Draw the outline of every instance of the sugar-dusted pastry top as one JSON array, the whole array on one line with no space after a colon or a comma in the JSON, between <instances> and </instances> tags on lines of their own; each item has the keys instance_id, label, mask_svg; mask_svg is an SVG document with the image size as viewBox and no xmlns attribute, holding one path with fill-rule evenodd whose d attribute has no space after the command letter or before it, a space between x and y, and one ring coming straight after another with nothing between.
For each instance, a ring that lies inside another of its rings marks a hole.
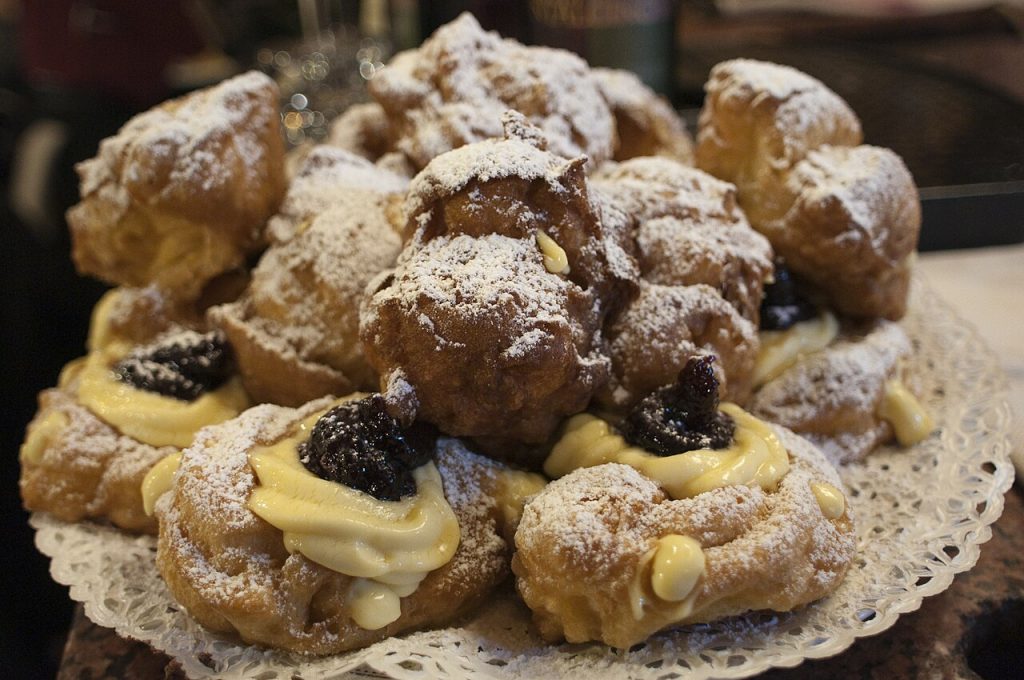
<instances>
[{"instance_id":1,"label":"sugar-dusted pastry top","mask_svg":"<svg viewBox=\"0 0 1024 680\"><path fill-rule=\"evenodd\" d=\"M893 437L892 424L884 417L881 409L888 387L892 381L913 383L913 377L905 373L904 364L911 352L911 344L901 327L893 322L879 321L865 332L845 336L831 346L802 358L765 385L752 397L750 408L753 413L796 431L816 444L836 464L858 460L882 443Z\"/></svg>"},{"instance_id":2,"label":"sugar-dusted pastry top","mask_svg":"<svg viewBox=\"0 0 1024 680\"><path fill-rule=\"evenodd\" d=\"M464 14L451 23L441 27L417 49L399 53L369 83L371 94L386 112L396 148L408 156L419 169L425 166L432 158L461 145L501 136L501 117L506 109L517 109L542 131L554 153L569 158L585 154L595 163L611 157L615 138L614 120L585 62L569 52L542 47L530 47L482 30L472 15Z\"/></svg>"},{"instance_id":3,"label":"sugar-dusted pastry top","mask_svg":"<svg viewBox=\"0 0 1024 680\"><path fill-rule=\"evenodd\" d=\"M305 222L334 206L361 213L374 209L393 215L396 223L400 221L398 204L408 188L408 182L405 178L379 167L352 152L329 146L317 146L308 154L290 185L278 212L270 219L267 227L269 240L273 243L283 243L295 236Z\"/></svg>"},{"instance_id":4,"label":"sugar-dusted pastry top","mask_svg":"<svg viewBox=\"0 0 1024 680\"><path fill-rule=\"evenodd\" d=\"M400 251L400 240L388 218L384 195L368 190L335 187L329 198L318 204L302 206L298 200L291 205L306 218L294 225L296 232L290 239L271 245L253 271L250 286L239 301L211 309L211 322L225 330L236 350L241 376L255 399L295 406L322 395L375 387L377 374L366 362L358 337L359 311L366 284L380 272L392 266Z\"/></svg>"},{"instance_id":5,"label":"sugar-dusted pastry top","mask_svg":"<svg viewBox=\"0 0 1024 680\"><path fill-rule=\"evenodd\" d=\"M79 164L81 202L67 213L73 236L73 256L80 270L123 285L144 286L154 282L192 295L203 282L242 263L246 254L259 245L265 220L275 210L285 190L284 153L277 112L277 87L268 77L252 71L209 88L160 105L129 120L116 135L102 141L97 157Z\"/></svg>"},{"instance_id":6,"label":"sugar-dusted pastry top","mask_svg":"<svg viewBox=\"0 0 1024 680\"><path fill-rule=\"evenodd\" d=\"M569 280L548 270L535 239L490 234L476 237L462 234L438 237L403 255L394 273L378 280L362 312L361 335L369 361L381 372L384 385L397 370L418 395L420 417L455 435L506 437L528 442L542 442L564 416L582 409L595 389L607 378L608 360L598 352L593 298Z\"/></svg>"},{"instance_id":7,"label":"sugar-dusted pastry top","mask_svg":"<svg viewBox=\"0 0 1024 680\"><path fill-rule=\"evenodd\" d=\"M712 70L705 86L707 94L706 107L702 110L698 136L697 160L699 166L717 176L737 183L741 188L758 173L783 172L822 144L855 145L860 143L862 136L859 120L845 101L818 80L791 67L756 60L736 59L717 64ZM751 117L757 134L752 135L741 119Z\"/></svg>"},{"instance_id":8,"label":"sugar-dusted pastry top","mask_svg":"<svg viewBox=\"0 0 1024 680\"><path fill-rule=\"evenodd\" d=\"M615 410L625 409L657 388L674 382L678 373L692 357L713 353L718 359L716 366L724 398L742 403L751 391L750 379L758 349L757 328L708 285L669 286L641 281L639 294L605 330L613 369L610 383L599 395L602 404Z\"/></svg>"}]
</instances>

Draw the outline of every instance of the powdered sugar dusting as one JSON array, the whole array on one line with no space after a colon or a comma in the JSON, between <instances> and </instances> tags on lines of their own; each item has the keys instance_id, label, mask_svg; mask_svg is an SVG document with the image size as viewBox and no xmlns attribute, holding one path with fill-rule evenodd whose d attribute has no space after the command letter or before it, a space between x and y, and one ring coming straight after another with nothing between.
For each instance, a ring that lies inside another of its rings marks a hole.
<instances>
[{"instance_id":1,"label":"powdered sugar dusting","mask_svg":"<svg viewBox=\"0 0 1024 680\"><path fill-rule=\"evenodd\" d=\"M320 146L312 150L289 188L278 214L269 221L268 231L272 241L282 243L291 239L304 221L310 219L332 207L338 207L365 219L372 213L384 213L390 194L403 194L409 185L405 178L379 167L362 157L338 148Z\"/></svg>"},{"instance_id":2,"label":"powdered sugar dusting","mask_svg":"<svg viewBox=\"0 0 1024 680\"><path fill-rule=\"evenodd\" d=\"M831 201L838 201L850 219L848 231L841 234L838 238L855 240L864 239L876 251L883 251L894 225L889 224L890 214L878 206L902 204L902 196L908 187L913 188L913 181L901 159L889 149L864 145L853 147L834 147L826 145L808 154L807 158L795 167L788 181L799 197L798 203L821 204Z\"/></svg>"},{"instance_id":3,"label":"powdered sugar dusting","mask_svg":"<svg viewBox=\"0 0 1024 680\"><path fill-rule=\"evenodd\" d=\"M501 116L507 108L519 110L543 131L553 152L566 158L586 154L596 163L611 156L614 131L612 116L584 62L569 52L539 47L528 47L483 30L471 15L465 14L441 28L418 48L398 55L370 82L371 93L386 110L397 133L397 147L422 167L434 157L461 145L501 135Z\"/></svg>"},{"instance_id":4,"label":"powdered sugar dusting","mask_svg":"<svg viewBox=\"0 0 1024 680\"><path fill-rule=\"evenodd\" d=\"M208 90L171 101L134 117L123 126L117 135L103 141L97 157L78 165L82 196L86 197L108 182L123 182L133 194L152 184L152 167L171 161L165 192L176 193L183 186L198 186L208 193L228 181L234 171L258 171L264 155L262 147L250 136L235 134L249 118L266 121L276 112L276 107L265 105L276 101L277 86L265 75L252 71L226 81ZM222 149L218 140L232 140ZM255 129L266 127L257 123Z\"/></svg>"}]
</instances>

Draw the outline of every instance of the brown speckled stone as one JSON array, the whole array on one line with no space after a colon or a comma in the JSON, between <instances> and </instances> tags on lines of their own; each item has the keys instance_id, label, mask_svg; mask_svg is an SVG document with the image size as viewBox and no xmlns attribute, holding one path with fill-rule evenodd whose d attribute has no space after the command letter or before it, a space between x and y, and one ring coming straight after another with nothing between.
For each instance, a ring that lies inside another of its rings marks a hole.
<instances>
[{"instance_id":1,"label":"brown speckled stone","mask_svg":"<svg viewBox=\"0 0 1024 680\"><path fill-rule=\"evenodd\" d=\"M1004 514L994 526L992 539L983 546L980 560L974 569L957 577L947 591L926 599L919 611L902 616L891 629L877 636L861 639L842 655L828 659L808 661L793 669L776 669L759 676L764 680L793 680L829 678L892 680L908 678L950 679L990 679L1024 677L1024 494L1016 486L1007 494ZM175 663L143 643L121 639L112 631L96 626L86 619L78 606L57 680L122 678L126 680L155 680L185 677Z\"/></svg>"}]
</instances>

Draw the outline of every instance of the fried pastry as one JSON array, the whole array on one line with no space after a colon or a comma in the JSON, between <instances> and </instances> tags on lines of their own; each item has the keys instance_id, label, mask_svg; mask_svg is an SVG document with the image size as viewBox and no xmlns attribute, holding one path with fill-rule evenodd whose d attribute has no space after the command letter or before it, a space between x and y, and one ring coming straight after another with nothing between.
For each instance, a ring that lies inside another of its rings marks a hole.
<instances>
[{"instance_id":1,"label":"fried pastry","mask_svg":"<svg viewBox=\"0 0 1024 680\"><path fill-rule=\"evenodd\" d=\"M786 259L793 271L820 289L837 312L854 317L899 319L905 314L910 262L920 230L920 208L914 182L900 158L890 151L861 144L860 122L841 98L818 81L789 67L747 60L735 60L716 65L707 84L707 98L701 114L696 155L699 167L738 186L740 202L754 227L768 237L777 253Z\"/></svg>"},{"instance_id":2,"label":"fried pastry","mask_svg":"<svg viewBox=\"0 0 1024 680\"><path fill-rule=\"evenodd\" d=\"M601 404L610 410L620 411L633 405L644 395L661 386L672 382L682 367L692 358L705 355L718 356L717 370L724 398L741 403L750 395L751 378L758 350L757 327L742 316L712 288L704 284L685 286L667 286L641 281L639 295L611 322L606 331L612 367L611 381L598 395Z\"/></svg>"},{"instance_id":3,"label":"fried pastry","mask_svg":"<svg viewBox=\"0 0 1024 680\"><path fill-rule=\"evenodd\" d=\"M636 254L643 279L655 284L679 286L705 284L714 288L748 320L757 325L764 283L772 274L772 250L767 239L752 230L737 202L735 187L696 169L687 167L668 159L637 158L618 164L606 164L594 174L592 185L635 219Z\"/></svg>"},{"instance_id":4,"label":"fried pastry","mask_svg":"<svg viewBox=\"0 0 1024 680\"><path fill-rule=\"evenodd\" d=\"M754 393L750 405L751 412L793 430L813 442L837 465L861 459L881 444L896 438L904 445L913 444L930 434L935 424L914 395L915 381L907 366L911 345L903 330L894 322L878 321L865 331L845 333L839 340L819 351L795 359L792 364Z\"/></svg>"},{"instance_id":5,"label":"fried pastry","mask_svg":"<svg viewBox=\"0 0 1024 680\"><path fill-rule=\"evenodd\" d=\"M494 234L476 237L462 234L436 237L404 256L395 271L371 283L372 294L363 310L360 334L369 362L381 372L381 385L404 384L415 394L418 418L434 423L446 433L461 436L506 438L531 443L544 442L563 417L582 410L608 375L609 360L599 352L599 320L595 317L593 296L563 276L550 272L535 240Z\"/></svg>"},{"instance_id":6,"label":"fried pastry","mask_svg":"<svg viewBox=\"0 0 1024 680\"><path fill-rule=\"evenodd\" d=\"M399 53L368 84L371 94L386 112L394 147L406 155L418 170L426 166L433 158L463 145L502 136L502 116L507 109L516 109L540 129L552 152L568 159L585 154L594 165L611 157L615 141L615 122L596 81L583 60L566 51L542 47L529 47L483 30L469 13L440 28L417 49Z\"/></svg>"},{"instance_id":7,"label":"fried pastry","mask_svg":"<svg viewBox=\"0 0 1024 680\"><path fill-rule=\"evenodd\" d=\"M365 305L360 334L368 359L381 374L382 389L398 377L415 392L419 416L452 435L513 440L526 443L543 443L562 417L581 410L608 375L608 359L601 354L600 328L606 315L630 292L636 276L635 263L605 231L600 219L608 212L589 200L582 158L567 160L547 152L537 129L527 124L521 115L510 112L505 118L507 139L473 143L437 157L412 182L406 204L408 243L393 273L377 280Z\"/></svg>"},{"instance_id":8,"label":"fried pastry","mask_svg":"<svg viewBox=\"0 0 1024 680\"><path fill-rule=\"evenodd\" d=\"M595 67L591 72L614 116L617 139L613 159L619 161L637 157L654 156L664 156L688 165L693 165L693 142L686 130L685 124L667 101L645 85L636 75L628 71Z\"/></svg>"},{"instance_id":9,"label":"fried pastry","mask_svg":"<svg viewBox=\"0 0 1024 680\"><path fill-rule=\"evenodd\" d=\"M535 476L507 473L494 464L469 452L454 439L437 442L406 430L385 436L382 429L397 427L379 410L379 396L343 404L326 398L295 409L265 405L249 410L233 421L206 429L193 446L182 453L178 472L153 488L171 486L154 504L160 524L157 565L174 597L204 626L219 632L237 632L245 641L304 653L329 654L360 647L405 631L441 625L479 602L507 574L508 544L502 537L503 507L521 509L521 494L537 490L543 483ZM344 462L349 455L368 456L374 469L367 473Z\"/></svg>"},{"instance_id":10,"label":"fried pastry","mask_svg":"<svg viewBox=\"0 0 1024 680\"><path fill-rule=\"evenodd\" d=\"M663 389L650 397L658 402L626 422L627 442L602 420L588 415L574 417L545 465L546 472L560 477L527 503L517 533L513 564L518 590L533 613L534 621L545 640L577 642L596 640L625 649L662 629L765 609L787 611L823 597L838 587L855 553L854 527L838 475L814 445L786 430L758 420L731 404L717 407L717 388L705 363L697 391L676 392L684 385Z\"/></svg>"},{"instance_id":11,"label":"fried pastry","mask_svg":"<svg viewBox=\"0 0 1024 680\"><path fill-rule=\"evenodd\" d=\"M366 361L358 338L360 305L366 284L379 272L392 266L400 250L400 239L387 218L386 195L373 192L335 189L328 208L296 226L297 234L268 248L252 273L251 283L239 301L210 309L210 321L225 332L235 348L240 373L247 390L255 400L294 406L327 394L349 392L357 388L375 388L378 376ZM293 214L306 214L297 208ZM278 231L283 232L283 217Z\"/></svg>"},{"instance_id":12,"label":"fried pastry","mask_svg":"<svg viewBox=\"0 0 1024 680\"><path fill-rule=\"evenodd\" d=\"M86 357L66 366L57 388L44 391L20 452L22 498L26 509L46 511L65 521L104 517L121 528L155 533L156 523L144 513L140 485L145 475L159 460L191 442L195 432L203 426L233 417L248 405L248 399L237 377L231 377L230 358L222 338L177 328L161 335L151 344L126 352L120 342L102 343Z\"/></svg>"},{"instance_id":13,"label":"fried pastry","mask_svg":"<svg viewBox=\"0 0 1024 680\"><path fill-rule=\"evenodd\" d=\"M263 224L276 209L285 191L283 140L279 128L276 85L264 75L252 71L205 90L163 104L131 119L116 135L103 141L97 157L79 164L81 202L69 210L67 216L73 240L73 257L79 270L116 284L143 287L154 283L185 296L195 296L204 283L221 273L237 267L261 244Z\"/></svg>"},{"instance_id":14,"label":"fried pastry","mask_svg":"<svg viewBox=\"0 0 1024 680\"><path fill-rule=\"evenodd\" d=\"M918 239L921 218L920 205L913 179L900 158L888 149L863 145L851 148L824 146L810 153L790 172L783 192L790 207L780 219L765 222L758 226L793 271L826 296L829 305L839 313L854 317L898 320L905 314L910 282L911 267Z\"/></svg>"}]
</instances>

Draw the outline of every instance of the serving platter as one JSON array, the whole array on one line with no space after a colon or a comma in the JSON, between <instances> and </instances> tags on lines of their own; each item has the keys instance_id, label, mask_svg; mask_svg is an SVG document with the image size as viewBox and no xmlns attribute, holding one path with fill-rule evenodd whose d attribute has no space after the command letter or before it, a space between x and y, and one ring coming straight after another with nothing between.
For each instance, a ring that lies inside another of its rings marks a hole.
<instances>
[{"instance_id":1,"label":"serving platter","mask_svg":"<svg viewBox=\"0 0 1024 680\"><path fill-rule=\"evenodd\" d=\"M940 427L929 439L907 450L889 447L842 471L858 525L859 553L841 587L827 599L788 614L755 613L712 624L690 626L658 635L627 651L616 651L599 644L546 646L531 629L528 611L516 598L511 585L498 592L474 617L448 628L400 637L348 654L314 659L257 647L205 631L172 600L154 568L155 539L130 535L104 525L63 523L39 512L32 517L38 548L51 558L51 573L84 606L87 616L96 623L143 641L175 658L190 677L251 678L270 680L337 678L355 670L400 678L561 677L572 678L737 678L840 653L858 638L887 630L900 615L918 609L923 598L948 589L955 574L971 569L1003 508L1003 495L1013 482L1009 436L1011 425L1005 380L998 361L973 329L920 280L914 280L909 316L902 322L914 344L913 368L921 377L924 400Z\"/></svg>"}]
</instances>

